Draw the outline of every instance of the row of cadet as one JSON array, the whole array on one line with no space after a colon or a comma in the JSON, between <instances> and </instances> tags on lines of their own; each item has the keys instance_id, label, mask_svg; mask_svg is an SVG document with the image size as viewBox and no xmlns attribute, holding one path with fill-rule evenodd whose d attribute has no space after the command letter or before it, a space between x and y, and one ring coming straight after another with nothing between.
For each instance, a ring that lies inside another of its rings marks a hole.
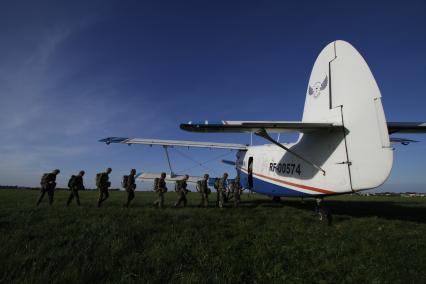
<instances>
[{"instance_id":1,"label":"row of cadet","mask_svg":"<svg viewBox=\"0 0 426 284\"><path fill-rule=\"evenodd\" d=\"M224 173L222 177L215 180L214 187L217 191L216 198L216 206L222 208L225 203L233 199L235 208L239 206L241 194L243 190L238 176L228 185L228 174ZM48 193L49 205L52 205L56 186L56 176L60 173L60 169L56 169L50 173L43 174L41 181L41 193L37 202L37 207L41 202L45 194ZM99 192L97 207L101 207L102 203L109 198L109 188L111 184L109 181L109 175L113 170L107 167L106 171L96 174L96 186ZM82 169L77 175L72 175L68 182L70 194L66 204L68 207L75 197L78 206L80 206L80 200L78 192L85 189L83 179L85 173ZM132 169L129 175L123 176L122 185L127 194L127 199L123 207L129 207L130 203L135 197L135 193L136 185L135 180L136 170ZM160 208L164 207L165 196L164 195L168 190L166 186L166 174L162 173L160 177L154 179L153 189L158 195L158 199L154 202L154 206ZM187 206L187 200L186 196L189 191L187 188L187 181L190 176L186 175L181 180L177 180L175 184L175 191L177 194L177 200L173 207ZM201 180L197 181L196 187L197 191L201 196L201 202L199 207L208 207L209 202L208 198L212 190L208 187L209 175L205 174Z\"/></svg>"}]
</instances>

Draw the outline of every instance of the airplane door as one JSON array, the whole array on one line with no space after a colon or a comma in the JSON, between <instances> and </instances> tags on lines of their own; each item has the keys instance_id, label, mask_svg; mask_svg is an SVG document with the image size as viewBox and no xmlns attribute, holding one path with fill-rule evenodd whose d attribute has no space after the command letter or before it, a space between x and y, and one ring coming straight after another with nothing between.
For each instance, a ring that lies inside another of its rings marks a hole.
<instances>
[{"instance_id":1,"label":"airplane door","mask_svg":"<svg viewBox=\"0 0 426 284\"><path fill-rule=\"evenodd\" d=\"M248 164L248 184L250 189L254 188L253 187L253 157L249 157Z\"/></svg>"}]
</instances>

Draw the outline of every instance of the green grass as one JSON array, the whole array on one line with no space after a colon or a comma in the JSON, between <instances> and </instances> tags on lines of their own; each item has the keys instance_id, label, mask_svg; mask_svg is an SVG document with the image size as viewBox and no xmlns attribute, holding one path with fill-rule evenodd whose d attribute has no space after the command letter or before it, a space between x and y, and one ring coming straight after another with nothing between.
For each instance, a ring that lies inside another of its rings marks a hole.
<instances>
[{"instance_id":1,"label":"green grass","mask_svg":"<svg viewBox=\"0 0 426 284\"><path fill-rule=\"evenodd\" d=\"M138 193L130 209L121 208L125 198L124 192L113 192L103 208L96 208L97 192L81 192L82 207L78 208L74 202L68 209L65 205L68 192L56 191L54 205L50 208L47 204L47 195L40 207L34 207L39 191L0 190L0 283L14 283L139 282L163 283L168 282L248 282L333 283L352 282L401 283L426 283L426 199L409 198L342 196L325 200L334 214L333 226L328 227L318 222L313 212L314 201L306 201L304 205L297 199L286 199L279 203L273 203L267 198L259 195L243 197L242 208L197 208L200 199L196 193L189 193L189 207L182 209L171 208L176 198L175 193L166 193L166 209L160 210L150 206L156 197L153 193ZM212 207L215 197L213 193L210 197Z\"/></svg>"}]
</instances>

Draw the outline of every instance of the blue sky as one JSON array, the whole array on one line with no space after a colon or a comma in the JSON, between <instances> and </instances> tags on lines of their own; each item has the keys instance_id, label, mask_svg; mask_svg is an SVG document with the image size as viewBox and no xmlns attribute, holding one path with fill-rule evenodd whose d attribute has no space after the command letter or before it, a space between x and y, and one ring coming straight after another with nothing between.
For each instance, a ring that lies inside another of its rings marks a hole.
<instances>
[{"instance_id":1,"label":"blue sky","mask_svg":"<svg viewBox=\"0 0 426 284\"><path fill-rule=\"evenodd\" d=\"M113 168L112 181L117 186L121 176L131 168L146 171L161 171L168 167L162 150L157 147L115 145L105 146L96 140L109 136L137 137L249 143L249 135L188 133L179 130L179 123L194 120L301 120L308 78L316 57L323 47L333 40L342 39L351 42L366 59L380 87L388 121L426 121L424 86L426 67L426 1L296 1L289 3L282 1L0 1L0 130L2 134L0 145L0 183L36 186L42 173L59 167L62 171L58 184L64 186L70 175L84 168L87 172L86 184L93 186L94 175L108 166ZM423 172L426 155L426 143L419 143L397 148L392 174L382 190L426 190L426 176ZM235 153L223 151L179 149L170 151L176 172L194 166L184 155L202 162L227 153L230 160ZM207 163L210 173L232 172L232 167L216 162ZM402 135L409 138L426 141L424 135ZM190 174L201 174L207 169L195 167ZM294 136L282 136L280 140L294 140Z\"/></svg>"}]
</instances>

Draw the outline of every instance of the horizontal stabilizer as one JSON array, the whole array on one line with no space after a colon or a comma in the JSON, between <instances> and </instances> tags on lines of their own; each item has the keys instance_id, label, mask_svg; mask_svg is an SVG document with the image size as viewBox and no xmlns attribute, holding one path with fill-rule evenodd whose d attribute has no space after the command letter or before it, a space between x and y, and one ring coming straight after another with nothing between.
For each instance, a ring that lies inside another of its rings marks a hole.
<instances>
[{"instance_id":1,"label":"horizontal stabilizer","mask_svg":"<svg viewBox=\"0 0 426 284\"><path fill-rule=\"evenodd\" d=\"M389 134L396 133L426 133L426 123L424 122L387 122L387 125Z\"/></svg>"},{"instance_id":2,"label":"horizontal stabilizer","mask_svg":"<svg viewBox=\"0 0 426 284\"><path fill-rule=\"evenodd\" d=\"M261 130L265 130L269 133L279 133L292 132L309 133L321 131L329 131L335 129L341 129L343 126L337 123L302 122L280 121L225 121L210 123L207 120L203 123L194 123L190 122L187 124L180 124L180 129L193 132L227 132L231 133L252 132L257 132Z\"/></svg>"},{"instance_id":3,"label":"horizontal stabilizer","mask_svg":"<svg viewBox=\"0 0 426 284\"><path fill-rule=\"evenodd\" d=\"M240 144L227 143L205 142L188 141L180 140L168 140L150 139L134 138L112 137L107 137L98 141L108 144L112 143L133 144L155 145L175 147L180 147L211 148L224 149L237 150L247 150L248 145Z\"/></svg>"}]
</instances>

